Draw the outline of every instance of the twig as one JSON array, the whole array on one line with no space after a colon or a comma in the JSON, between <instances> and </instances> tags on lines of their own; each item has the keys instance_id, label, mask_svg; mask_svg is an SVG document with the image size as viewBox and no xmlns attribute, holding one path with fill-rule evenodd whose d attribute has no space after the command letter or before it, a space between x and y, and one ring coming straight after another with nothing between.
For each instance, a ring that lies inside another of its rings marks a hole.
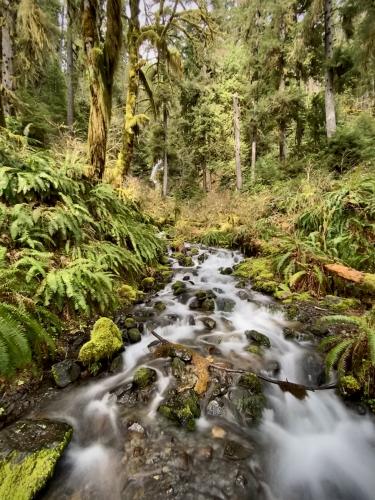
<instances>
[{"instance_id":1,"label":"twig","mask_svg":"<svg viewBox=\"0 0 375 500\"><path fill-rule=\"evenodd\" d=\"M279 380L275 379L253 372L249 370L237 369L226 368L216 364L210 363L209 368L217 369L223 371L230 373L249 374L254 375L260 379L269 383L277 385L285 392L291 392L296 398L303 399L305 396L307 391L315 392L316 391L334 389L338 386L334 383L317 386L308 386L288 381L289 380ZM174 345L172 343L158 334L154 331L151 331L151 334L157 338L161 343L165 344L169 344Z\"/></svg>"}]
</instances>

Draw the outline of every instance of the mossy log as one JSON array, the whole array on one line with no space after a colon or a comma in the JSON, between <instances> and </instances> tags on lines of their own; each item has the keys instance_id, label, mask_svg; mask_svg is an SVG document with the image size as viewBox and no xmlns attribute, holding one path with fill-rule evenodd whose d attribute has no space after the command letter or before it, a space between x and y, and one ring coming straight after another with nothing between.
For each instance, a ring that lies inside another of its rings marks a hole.
<instances>
[{"instance_id":1,"label":"mossy log","mask_svg":"<svg viewBox=\"0 0 375 500\"><path fill-rule=\"evenodd\" d=\"M362 290L363 288L364 293L375 297L375 274L367 273L360 271L354 269L340 264L326 264L324 267L328 273L350 282L357 284Z\"/></svg>"}]
</instances>

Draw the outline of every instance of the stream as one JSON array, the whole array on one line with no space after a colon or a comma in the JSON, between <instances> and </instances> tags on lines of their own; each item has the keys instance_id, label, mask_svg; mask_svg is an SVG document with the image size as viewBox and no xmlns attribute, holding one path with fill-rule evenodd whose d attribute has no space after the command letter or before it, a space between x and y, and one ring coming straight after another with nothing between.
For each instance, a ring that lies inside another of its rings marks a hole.
<instances>
[{"instance_id":1,"label":"stream","mask_svg":"<svg viewBox=\"0 0 375 500\"><path fill-rule=\"evenodd\" d=\"M209 391L201 401L201 414L194 432L182 429L156 411L176 381L171 371L169 359L153 357L148 346L155 340L150 330L173 342L181 343L236 368L258 370L269 376L296 382L316 385L319 378L314 345L310 339L286 340L282 331L290 323L270 298L247 288L238 288L238 281L230 275L222 275L219 269L231 267L242 258L238 252L200 248L198 252L207 254L205 260L194 255L194 268L184 268L174 263L174 280L185 280L188 292L175 298L171 282L148 303L139 307L139 312L144 318L144 331L141 342L128 346L123 354L124 369L118 374L92 380L62 391L57 399L39 411L39 415L67 421L75 428L73 437L42 499L107 499L199 499L332 500L371 500L375 498L375 431L373 419L345 406L333 390L309 392L307 398L301 400L271 384L262 383L267 405L259 425L249 425L233 405L236 377L228 378L225 390ZM135 394L130 390L134 371L141 366L153 367L158 378L150 390ZM248 329L268 335L272 346L261 357L244 350L249 342L244 333ZM212 313L189 308L197 290L214 290L216 306ZM162 300L167 306L163 312L156 314L152 304ZM215 321L214 328L208 329L201 320L208 317Z\"/></svg>"}]
</instances>

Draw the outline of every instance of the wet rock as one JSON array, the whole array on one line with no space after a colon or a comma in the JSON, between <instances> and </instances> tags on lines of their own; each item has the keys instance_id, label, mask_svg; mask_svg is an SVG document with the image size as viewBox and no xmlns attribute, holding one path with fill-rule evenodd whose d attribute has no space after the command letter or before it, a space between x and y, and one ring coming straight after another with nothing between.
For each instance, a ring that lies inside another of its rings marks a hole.
<instances>
[{"instance_id":1,"label":"wet rock","mask_svg":"<svg viewBox=\"0 0 375 500\"><path fill-rule=\"evenodd\" d=\"M244 290L240 290L236 295L242 300L246 301L250 301L251 300L251 296L248 292Z\"/></svg>"},{"instance_id":2,"label":"wet rock","mask_svg":"<svg viewBox=\"0 0 375 500\"><path fill-rule=\"evenodd\" d=\"M233 272L233 268L229 267L225 268L221 268L219 269L220 273L220 274L225 275L231 275Z\"/></svg>"},{"instance_id":3,"label":"wet rock","mask_svg":"<svg viewBox=\"0 0 375 500\"><path fill-rule=\"evenodd\" d=\"M238 381L238 385L247 389L249 389L250 392L254 394L261 394L262 390L262 386L260 381L258 377L254 374L250 373L242 374Z\"/></svg>"},{"instance_id":4,"label":"wet rock","mask_svg":"<svg viewBox=\"0 0 375 500\"><path fill-rule=\"evenodd\" d=\"M199 417L201 413L198 396L196 394L193 390L189 389L189 390L179 393L171 391L166 401L158 407L158 411L165 417L169 419L191 431L195 430L195 419Z\"/></svg>"},{"instance_id":5,"label":"wet rock","mask_svg":"<svg viewBox=\"0 0 375 500\"><path fill-rule=\"evenodd\" d=\"M196 323L195 319L193 315L189 315L188 320L188 322L190 326L194 326Z\"/></svg>"},{"instance_id":6,"label":"wet rock","mask_svg":"<svg viewBox=\"0 0 375 500\"><path fill-rule=\"evenodd\" d=\"M232 312L234 309L236 304L234 300L233 299L225 298L218 298L216 302L217 303L217 307L219 311L228 312Z\"/></svg>"},{"instance_id":7,"label":"wet rock","mask_svg":"<svg viewBox=\"0 0 375 500\"><path fill-rule=\"evenodd\" d=\"M252 448L246 447L236 441L230 440L226 440L224 448L224 455L227 459L232 460L243 460L250 457L253 451Z\"/></svg>"},{"instance_id":8,"label":"wet rock","mask_svg":"<svg viewBox=\"0 0 375 500\"><path fill-rule=\"evenodd\" d=\"M297 336L298 338L298 333L294 330L290 328L287 327L283 329L283 334L286 339L291 340L296 338Z\"/></svg>"},{"instance_id":9,"label":"wet rock","mask_svg":"<svg viewBox=\"0 0 375 500\"><path fill-rule=\"evenodd\" d=\"M257 330L248 330L244 332L246 336L249 341L255 343L255 344L264 347L269 348L271 347L271 343L267 335L261 333L256 331Z\"/></svg>"},{"instance_id":10,"label":"wet rock","mask_svg":"<svg viewBox=\"0 0 375 500\"><path fill-rule=\"evenodd\" d=\"M213 299L209 298L206 298L201 304L200 309L203 311L214 311L215 307L215 302Z\"/></svg>"},{"instance_id":11,"label":"wet rock","mask_svg":"<svg viewBox=\"0 0 375 500\"><path fill-rule=\"evenodd\" d=\"M61 362L52 365L51 371L55 382L58 387L63 388L70 384L76 381L80 376L81 370L77 363L72 360L67 359Z\"/></svg>"},{"instance_id":12,"label":"wet rock","mask_svg":"<svg viewBox=\"0 0 375 500\"><path fill-rule=\"evenodd\" d=\"M137 323L134 318L130 317L129 317L125 319L124 323L124 327L127 329L131 328L135 328L137 327Z\"/></svg>"},{"instance_id":13,"label":"wet rock","mask_svg":"<svg viewBox=\"0 0 375 500\"><path fill-rule=\"evenodd\" d=\"M193 298L191 302L189 304L189 309L194 310L198 310L200 307L200 303L198 299L197 298Z\"/></svg>"},{"instance_id":14,"label":"wet rock","mask_svg":"<svg viewBox=\"0 0 375 500\"><path fill-rule=\"evenodd\" d=\"M185 364L180 358L174 357L171 364L172 372L173 376L177 378L181 378L183 375L185 371Z\"/></svg>"},{"instance_id":15,"label":"wet rock","mask_svg":"<svg viewBox=\"0 0 375 500\"><path fill-rule=\"evenodd\" d=\"M264 353L262 347L257 345L248 345L245 350L251 354L262 357Z\"/></svg>"},{"instance_id":16,"label":"wet rock","mask_svg":"<svg viewBox=\"0 0 375 500\"><path fill-rule=\"evenodd\" d=\"M265 370L273 376L276 376L280 371L281 367L279 362L275 360L271 360L267 361L265 366Z\"/></svg>"},{"instance_id":17,"label":"wet rock","mask_svg":"<svg viewBox=\"0 0 375 500\"><path fill-rule=\"evenodd\" d=\"M325 369L323 359L315 352L307 352L303 357L301 364L302 370L307 382L313 385L319 385L325 382Z\"/></svg>"},{"instance_id":18,"label":"wet rock","mask_svg":"<svg viewBox=\"0 0 375 500\"><path fill-rule=\"evenodd\" d=\"M187 275L183 277L183 281L190 281L190 279L191 279L189 275Z\"/></svg>"},{"instance_id":19,"label":"wet rock","mask_svg":"<svg viewBox=\"0 0 375 500\"><path fill-rule=\"evenodd\" d=\"M134 423L128 427L128 431L130 432L134 432L139 434L143 434L145 433L145 429L138 423L136 422Z\"/></svg>"},{"instance_id":20,"label":"wet rock","mask_svg":"<svg viewBox=\"0 0 375 500\"><path fill-rule=\"evenodd\" d=\"M212 330L216 327L216 321L213 319L209 317L202 317L204 318L200 318L200 319L204 325L207 329Z\"/></svg>"},{"instance_id":21,"label":"wet rock","mask_svg":"<svg viewBox=\"0 0 375 500\"><path fill-rule=\"evenodd\" d=\"M198 256L198 261L199 263L203 263L206 259L207 261L208 255L207 253L203 253Z\"/></svg>"},{"instance_id":22,"label":"wet rock","mask_svg":"<svg viewBox=\"0 0 375 500\"><path fill-rule=\"evenodd\" d=\"M32 500L52 476L56 465L72 437L72 428L66 423L43 420L21 420L4 429L0 433L0 499Z\"/></svg>"},{"instance_id":23,"label":"wet rock","mask_svg":"<svg viewBox=\"0 0 375 500\"><path fill-rule=\"evenodd\" d=\"M226 431L222 428L218 426L213 426L211 430L211 434L213 438L218 439L223 439L226 435Z\"/></svg>"},{"instance_id":24,"label":"wet rock","mask_svg":"<svg viewBox=\"0 0 375 500\"><path fill-rule=\"evenodd\" d=\"M133 385L138 388L143 389L151 385L156 381L157 377L157 372L153 369L146 367L140 367L135 373L133 379Z\"/></svg>"},{"instance_id":25,"label":"wet rock","mask_svg":"<svg viewBox=\"0 0 375 500\"><path fill-rule=\"evenodd\" d=\"M179 348L174 348L173 351L173 356L178 358L180 359L186 363L190 362L192 359L192 354L187 349Z\"/></svg>"},{"instance_id":26,"label":"wet rock","mask_svg":"<svg viewBox=\"0 0 375 500\"><path fill-rule=\"evenodd\" d=\"M150 291L154 288L155 284L155 278L151 277L147 277L143 279L141 283L142 289L146 291Z\"/></svg>"},{"instance_id":27,"label":"wet rock","mask_svg":"<svg viewBox=\"0 0 375 500\"><path fill-rule=\"evenodd\" d=\"M216 287L215 288L214 286L213 291L219 294L223 294L224 292L224 290L220 288Z\"/></svg>"},{"instance_id":28,"label":"wet rock","mask_svg":"<svg viewBox=\"0 0 375 500\"><path fill-rule=\"evenodd\" d=\"M181 281L176 281L172 286L173 293L175 296L182 295L187 289L186 283Z\"/></svg>"},{"instance_id":29,"label":"wet rock","mask_svg":"<svg viewBox=\"0 0 375 500\"><path fill-rule=\"evenodd\" d=\"M112 360L109 371L114 374L116 374L122 372L124 368L124 364L123 357L122 355L118 355Z\"/></svg>"},{"instance_id":30,"label":"wet rock","mask_svg":"<svg viewBox=\"0 0 375 500\"><path fill-rule=\"evenodd\" d=\"M140 341L141 341L141 333L138 328L130 328L127 333L129 340L132 343L136 343Z\"/></svg>"},{"instance_id":31,"label":"wet rock","mask_svg":"<svg viewBox=\"0 0 375 500\"><path fill-rule=\"evenodd\" d=\"M262 392L262 386L260 381L256 375L251 373L242 374L238 382L238 387L230 392L230 399L234 404L237 410L249 424L255 424L260 421L264 408L266 400Z\"/></svg>"},{"instance_id":32,"label":"wet rock","mask_svg":"<svg viewBox=\"0 0 375 500\"><path fill-rule=\"evenodd\" d=\"M191 256L185 254L181 252L176 252L172 254L172 257L176 259L179 265L183 267L192 267L194 264Z\"/></svg>"},{"instance_id":33,"label":"wet rock","mask_svg":"<svg viewBox=\"0 0 375 500\"><path fill-rule=\"evenodd\" d=\"M219 417L223 415L224 411L224 405L220 402L216 400L213 400L208 403L206 410L206 414L209 416L215 417Z\"/></svg>"},{"instance_id":34,"label":"wet rock","mask_svg":"<svg viewBox=\"0 0 375 500\"><path fill-rule=\"evenodd\" d=\"M154 308L155 310L160 313L166 310L166 305L165 303L161 301L157 301L156 303L155 301Z\"/></svg>"},{"instance_id":35,"label":"wet rock","mask_svg":"<svg viewBox=\"0 0 375 500\"><path fill-rule=\"evenodd\" d=\"M211 460L213 455L213 451L212 447L208 446L206 447L201 447L196 450L195 454L195 458L199 460L202 460L207 461Z\"/></svg>"}]
</instances>

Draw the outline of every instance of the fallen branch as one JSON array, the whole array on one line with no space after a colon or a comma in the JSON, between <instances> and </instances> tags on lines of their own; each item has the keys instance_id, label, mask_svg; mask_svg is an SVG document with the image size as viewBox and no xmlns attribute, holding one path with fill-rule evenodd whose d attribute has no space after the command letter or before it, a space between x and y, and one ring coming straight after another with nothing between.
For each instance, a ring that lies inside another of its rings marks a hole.
<instances>
[{"instance_id":1,"label":"fallen branch","mask_svg":"<svg viewBox=\"0 0 375 500\"><path fill-rule=\"evenodd\" d=\"M342 279L358 285L367 293L371 295L375 295L375 274L366 273L340 264L325 264L324 267L326 271L330 274L337 276Z\"/></svg>"},{"instance_id":2,"label":"fallen branch","mask_svg":"<svg viewBox=\"0 0 375 500\"><path fill-rule=\"evenodd\" d=\"M319 386L309 386L288 381L289 380L277 380L248 370L227 368L216 364L206 360L208 368L220 370L230 373L247 374L251 374L264 381L273 384L278 385L283 392L289 392L297 398L300 399L304 399L307 395L307 391L313 392L317 391L333 389L337 387L337 384L333 383ZM182 347L180 345L172 343L155 332L151 330L151 334L157 338L162 344L166 345L168 344L177 348L177 349ZM190 351L195 354L191 349L186 348L186 350Z\"/></svg>"}]
</instances>

